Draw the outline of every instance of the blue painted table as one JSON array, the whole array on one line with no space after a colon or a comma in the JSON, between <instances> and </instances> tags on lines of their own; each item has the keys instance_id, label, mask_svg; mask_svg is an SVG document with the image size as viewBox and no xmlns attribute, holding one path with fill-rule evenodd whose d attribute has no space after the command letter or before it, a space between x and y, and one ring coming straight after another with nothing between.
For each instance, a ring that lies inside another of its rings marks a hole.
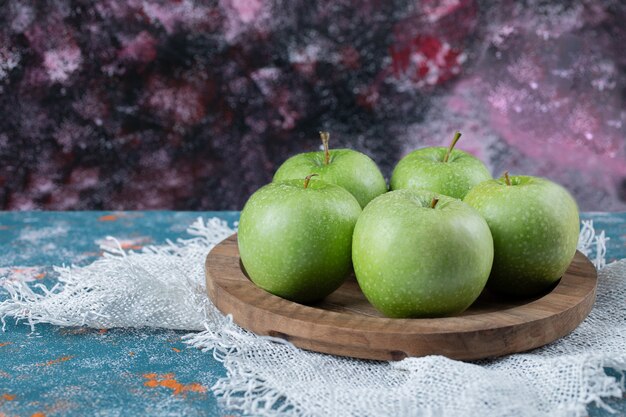
<instances>
[{"instance_id":1,"label":"blue painted table","mask_svg":"<svg viewBox=\"0 0 626 417\"><path fill-rule=\"evenodd\" d=\"M118 329L103 331L81 328L64 328L39 324L33 334L28 326L7 321L6 332L0 334L0 416L112 415L150 415L223 416L234 413L219 407L209 388L226 373L223 368L210 354L187 348L179 339L184 332L148 329L142 330ZM48 285L53 284L55 279L51 265L72 264L85 265L100 256L98 245L107 235L118 237L126 249L138 249L147 244L157 244L186 235L184 230L198 217L220 217L231 224L239 218L237 212L0 212L0 279L29 279ZM594 220L596 230L605 230L609 237L607 262L626 257L626 213L586 213L581 218ZM621 414L626 416L626 399L606 401ZM606 411L590 405L589 412L592 416L609 416ZM0 301L7 296L0 291Z\"/></svg>"}]
</instances>

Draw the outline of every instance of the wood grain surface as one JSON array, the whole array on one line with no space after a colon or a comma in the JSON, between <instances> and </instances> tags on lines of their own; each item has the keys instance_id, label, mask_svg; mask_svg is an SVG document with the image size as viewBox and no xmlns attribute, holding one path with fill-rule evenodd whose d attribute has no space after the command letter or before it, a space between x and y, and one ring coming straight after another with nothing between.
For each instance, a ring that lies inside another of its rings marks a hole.
<instances>
[{"instance_id":1,"label":"wood grain surface","mask_svg":"<svg viewBox=\"0 0 626 417\"><path fill-rule=\"evenodd\" d=\"M485 291L471 307L459 316L428 319L391 319L383 317L364 297L354 277L349 278L341 287L321 302L313 305L303 305L280 298L255 286L246 275L239 258L236 234L215 246L207 256L205 267L208 295L219 310L226 314L232 314L235 323L258 334L283 338L303 349L351 357L380 360L400 360L406 357L441 355L460 360L471 360L498 356L525 351L542 346L568 334L580 324L591 310L595 297L597 274L593 264L578 251L569 268L555 287L546 295L531 299L515 300L498 297Z\"/></svg>"}]
</instances>

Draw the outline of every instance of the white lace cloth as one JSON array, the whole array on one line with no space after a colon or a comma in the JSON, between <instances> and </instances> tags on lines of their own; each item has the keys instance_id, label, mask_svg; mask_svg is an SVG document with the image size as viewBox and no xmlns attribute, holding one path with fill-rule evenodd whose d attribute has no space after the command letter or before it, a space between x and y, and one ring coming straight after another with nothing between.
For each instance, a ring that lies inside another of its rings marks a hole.
<instances>
[{"instance_id":1,"label":"white lace cloth","mask_svg":"<svg viewBox=\"0 0 626 417\"><path fill-rule=\"evenodd\" d=\"M605 374L604 366L626 371L626 259L604 267L605 241L604 232L596 235L591 222L583 222L579 247L601 270L596 304L590 315L573 333L550 345L525 354L517 354L494 360L467 363L436 356L406 359L399 362L363 361L307 352L280 340L257 336L240 328L216 310L205 295L203 264L208 249L234 232L222 220L198 220L187 230L194 238L146 248L140 253L109 249L103 258L86 267L55 268L59 274L58 283L52 288L15 281L4 281L11 298L0 304L0 317L12 317L25 320L32 326L43 322L67 326L88 326L98 328L149 326L200 331L184 336L188 344L211 353L224 364L228 375L211 388L225 406L254 415L327 416L581 416L586 414L586 404L593 401L605 407L602 397L622 395L625 383Z\"/></svg>"}]
</instances>

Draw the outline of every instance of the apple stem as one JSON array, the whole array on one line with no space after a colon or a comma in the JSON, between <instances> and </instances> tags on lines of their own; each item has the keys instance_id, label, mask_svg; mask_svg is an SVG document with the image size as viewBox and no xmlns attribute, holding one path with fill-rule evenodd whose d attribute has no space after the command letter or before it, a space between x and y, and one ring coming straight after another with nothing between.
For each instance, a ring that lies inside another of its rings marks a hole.
<instances>
[{"instance_id":1,"label":"apple stem","mask_svg":"<svg viewBox=\"0 0 626 417\"><path fill-rule=\"evenodd\" d=\"M511 186L512 185L510 180L509 173L508 171L505 171L503 175L504 176L505 182L507 186Z\"/></svg>"},{"instance_id":2,"label":"apple stem","mask_svg":"<svg viewBox=\"0 0 626 417\"><path fill-rule=\"evenodd\" d=\"M437 197L434 197L431 202L430 207L430 208L434 209L437 204L439 200Z\"/></svg>"},{"instance_id":3,"label":"apple stem","mask_svg":"<svg viewBox=\"0 0 626 417\"><path fill-rule=\"evenodd\" d=\"M329 132L323 131L320 132L320 135L324 149L324 165L328 165L330 160L329 145Z\"/></svg>"},{"instance_id":4,"label":"apple stem","mask_svg":"<svg viewBox=\"0 0 626 417\"><path fill-rule=\"evenodd\" d=\"M313 176L318 176L318 174L311 174L307 176L306 176L304 180L304 188L305 190L308 186L310 181Z\"/></svg>"},{"instance_id":5,"label":"apple stem","mask_svg":"<svg viewBox=\"0 0 626 417\"><path fill-rule=\"evenodd\" d=\"M462 135L459 131L456 131L453 139L444 157L443 162L448 162L448 160L454 147Z\"/></svg>"}]
</instances>

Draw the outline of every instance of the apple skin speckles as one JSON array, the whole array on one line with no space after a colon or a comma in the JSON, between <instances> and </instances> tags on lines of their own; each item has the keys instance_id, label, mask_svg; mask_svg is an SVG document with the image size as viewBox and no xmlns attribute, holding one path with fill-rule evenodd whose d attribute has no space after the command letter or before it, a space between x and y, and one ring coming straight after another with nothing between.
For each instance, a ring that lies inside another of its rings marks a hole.
<instances>
[{"instance_id":1,"label":"apple skin speckles","mask_svg":"<svg viewBox=\"0 0 626 417\"><path fill-rule=\"evenodd\" d=\"M563 274L571 262L575 254L579 235L579 215L576 202L564 188L557 184L542 178L526 176L510 176L512 185L508 186L500 179L483 182L472 189L463 200L478 210L488 223L494 239L494 263L487 286L498 292L514 296L527 296L541 293L549 289Z\"/></svg>"},{"instance_id":2,"label":"apple skin speckles","mask_svg":"<svg viewBox=\"0 0 626 417\"><path fill-rule=\"evenodd\" d=\"M324 152L311 152L299 154L291 157L280 166L274 176L274 181L302 178L310 174L318 174L312 180L321 180L341 186L351 193L358 201L363 209L371 200L387 191L387 184L382 174L374 161L365 154L349 149L330 149L330 161L328 165L324 164Z\"/></svg>"},{"instance_id":3,"label":"apple skin speckles","mask_svg":"<svg viewBox=\"0 0 626 417\"><path fill-rule=\"evenodd\" d=\"M424 189L457 198L462 199L473 186L492 178L488 170L481 161L468 153L458 149L453 149L447 163L442 161L448 149L443 147L430 147L413 151L398 162L393 172L390 183L390 188L394 190L411 188L418 189Z\"/></svg>"},{"instance_id":4,"label":"apple skin speckles","mask_svg":"<svg viewBox=\"0 0 626 417\"><path fill-rule=\"evenodd\" d=\"M248 275L255 284L271 293L296 302L309 303L322 299L341 285L351 270L351 255L352 233L361 209L357 200L344 188L318 180L311 181L305 190L303 178L268 184L253 194L246 204L241 214L238 232L238 243L241 260Z\"/></svg>"},{"instance_id":5,"label":"apple skin speckles","mask_svg":"<svg viewBox=\"0 0 626 417\"><path fill-rule=\"evenodd\" d=\"M364 209L355 226L352 249L352 255L356 277L365 296L384 315L397 318L450 316L460 313L472 304L482 291L487 281L493 260L493 243L487 223L475 210L459 200L428 191L407 189L389 192L375 199ZM429 207L434 196L440 199L434 208Z\"/></svg>"}]
</instances>

